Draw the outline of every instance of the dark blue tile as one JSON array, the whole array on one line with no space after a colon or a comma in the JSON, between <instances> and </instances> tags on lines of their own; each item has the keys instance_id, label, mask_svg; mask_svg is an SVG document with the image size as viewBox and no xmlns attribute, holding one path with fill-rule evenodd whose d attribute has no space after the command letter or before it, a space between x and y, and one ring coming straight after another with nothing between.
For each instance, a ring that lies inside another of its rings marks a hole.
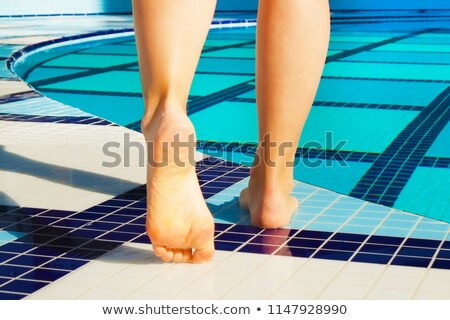
<instances>
[{"instance_id":1,"label":"dark blue tile","mask_svg":"<svg viewBox=\"0 0 450 320\"><path fill-rule=\"evenodd\" d=\"M35 208L27 208L23 207L16 210L16 212L22 214L32 216L40 214L48 210L49 209Z\"/></svg>"},{"instance_id":2,"label":"dark blue tile","mask_svg":"<svg viewBox=\"0 0 450 320\"><path fill-rule=\"evenodd\" d=\"M58 238L46 244L48 245L55 246L59 246L73 248L80 246L84 244L89 241L90 241L90 239L82 238L71 237L67 236L63 236L63 237Z\"/></svg>"},{"instance_id":3,"label":"dark blue tile","mask_svg":"<svg viewBox=\"0 0 450 320\"><path fill-rule=\"evenodd\" d=\"M241 233L255 234L259 234L263 229L251 226L245 225L234 225L231 229L227 230L230 232Z\"/></svg>"},{"instance_id":4,"label":"dark blue tile","mask_svg":"<svg viewBox=\"0 0 450 320\"><path fill-rule=\"evenodd\" d=\"M136 234L127 233L119 232L113 231L115 232L110 232L98 238L101 240L111 240L115 241L126 242L136 237Z\"/></svg>"},{"instance_id":5,"label":"dark blue tile","mask_svg":"<svg viewBox=\"0 0 450 320\"><path fill-rule=\"evenodd\" d=\"M84 211L88 212L97 213L102 213L106 214L107 213L111 213L117 210L117 207L107 206L98 205L90 208Z\"/></svg>"},{"instance_id":6,"label":"dark blue tile","mask_svg":"<svg viewBox=\"0 0 450 320\"><path fill-rule=\"evenodd\" d=\"M357 262L371 263L380 264L386 264L391 260L392 256L392 255L373 254L363 253L359 253L350 261Z\"/></svg>"},{"instance_id":7,"label":"dark blue tile","mask_svg":"<svg viewBox=\"0 0 450 320\"><path fill-rule=\"evenodd\" d=\"M271 254L276 251L279 247L278 246L262 245L252 244L248 244L243 247L244 248L239 249L239 252L255 253L262 254Z\"/></svg>"},{"instance_id":8,"label":"dark blue tile","mask_svg":"<svg viewBox=\"0 0 450 320\"><path fill-rule=\"evenodd\" d=\"M260 234L263 235L273 236L286 237L291 237L296 233L299 231L295 229L281 228L277 228L279 229L266 229Z\"/></svg>"},{"instance_id":9,"label":"dark blue tile","mask_svg":"<svg viewBox=\"0 0 450 320\"><path fill-rule=\"evenodd\" d=\"M69 219L62 219L53 224L52 226L57 227L64 227L72 229L73 228L79 228L89 222L85 220L78 220L67 218ZM65 231L67 232L71 231L69 230Z\"/></svg>"},{"instance_id":10,"label":"dark blue tile","mask_svg":"<svg viewBox=\"0 0 450 320\"><path fill-rule=\"evenodd\" d=\"M112 215L116 215L133 216L133 217L138 216L144 215L146 212L146 210L145 209L133 208L124 208L120 209Z\"/></svg>"},{"instance_id":11,"label":"dark blue tile","mask_svg":"<svg viewBox=\"0 0 450 320\"><path fill-rule=\"evenodd\" d=\"M275 255L287 256L308 258L313 255L313 253L317 250L309 248L305 248L291 247L285 246L275 253Z\"/></svg>"},{"instance_id":12,"label":"dark blue tile","mask_svg":"<svg viewBox=\"0 0 450 320\"><path fill-rule=\"evenodd\" d=\"M68 271L57 270L43 269L34 269L34 270L20 277L20 279L34 280L39 281L51 281L49 282L55 281L60 278L69 273Z\"/></svg>"},{"instance_id":13,"label":"dark blue tile","mask_svg":"<svg viewBox=\"0 0 450 320\"><path fill-rule=\"evenodd\" d=\"M427 268L431 261L431 259L423 258L412 257L396 256L392 262L391 264L394 265L410 266L417 267L422 267Z\"/></svg>"},{"instance_id":14,"label":"dark blue tile","mask_svg":"<svg viewBox=\"0 0 450 320\"><path fill-rule=\"evenodd\" d=\"M450 259L450 250L443 250L441 249L438 254L437 257L437 258L442 259Z\"/></svg>"},{"instance_id":15,"label":"dark blue tile","mask_svg":"<svg viewBox=\"0 0 450 320\"><path fill-rule=\"evenodd\" d=\"M216 239L215 243L215 246L216 250L231 251L233 251L243 244L242 243L228 242L222 241L218 241Z\"/></svg>"},{"instance_id":16,"label":"dark blue tile","mask_svg":"<svg viewBox=\"0 0 450 320\"><path fill-rule=\"evenodd\" d=\"M0 275L1 277L5 277L14 278L19 276L31 270L31 268L27 267L14 266L4 265L0 265Z\"/></svg>"},{"instance_id":17,"label":"dark blue tile","mask_svg":"<svg viewBox=\"0 0 450 320\"><path fill-rule=\"evenodd\" d=\"M71 236L75 237L92 239L97 237L103 234L104 232L102 231L92 230L78 229L80 230L76 230L70 233Z\"/></svg>"},{"instance_id":18,"label":"dark blue tile","mask_svg":"<svg viewBox=\"0 0 450 320\"><path fill-rule=\"evenodd\" d=\"M321 239L328 239L332 234L331 232L315 231L306 230L302 230L294 237L298 238L302 238Z\"/></svg>"},{"instance_id":19,"label":"dark blue tile","mask_svg":"<svg viewBox=\"0 0 450 320\"><path fill-rule=\"evenodd\" d=\"M116 228L117 227L123 225L119 223L107 222L93 222L84 226L83 228L86 229L98 230L109 231Z\"/></svg>"},{"instance_id":20,"label":"dark blue tile","mask_svg":"<svg viewBox=\"0 0 450 320\"><path fill-rule=\"evenodd\" d=\"M355 251L359 248L361 244L359 243L350 242L340 241L328 241L323 247L323 249L337 250L350 251L354 252Z\"/></svg>"},{"instance_id":21,"label":"dark blue tile","mask_svg":"<svg viewBox=\"0 0 450 320\"><path fill-rule=\"evenodd\" d=\"M313 239L297 238L293 238L287 243L289 247L295 247L312 248L316 249L322 245L324 241L322 240Z\"/></svg>"},{"instance_id":22,"label":"dark blue tile","mask_svg":"<svg viewBox=\"0 0 450 320\"><path fill-rule=\"evenodd\" d=\"M0 277L0 286L5 283L11 280L13 278L8 278Z\"/></svg>"},{"instance_id":23,"label":"dark blue tile","mask_svg":"<svg viewBox=\"0 0 450 320\"><path fill-rule=\"evenodd\" d=\"M433 248L438 248L441 243L441 241L436 240L422 239L418 239L410 238L405 241L404 246L418 247Z\"/></svg>"},{"instance_id":24,"label":"dark blue tile","mask_svg":"<svg viewBox=\"0 0 450 320\"><path fill-rule=\"evenodd\" d=\"M104 215L105 214L86 212L80 212L70 217L71 219L75 219L82 220L93 221L102 218Z\"/></svg>"},{"instance_id":25,"label":"dark blue tile","mask_svg":"<svg viewBox=\"0 0 450 320\"><path fill-rule=\"evenodd\" d=\"M236 233L230 232L226 232L217 237L216 240L225 241L231 241L243 243L251 239L255 235L249 234Z\"/></svg>"},{"instance_id":26,"label":"dark blue tile","mask_svg":"<svg viewBox=\"0 0 450 320\"><path fill-rule=\"evenodd\" d=\"M39 216L41 216L56 217L61 218L69 216L75 213L74 211L55 210L49 210L44 212Z\"/></svg>"},{"instance_id":27,"label":"dark blue tile","mask_svg":"<svg viewBox=\"0 0 450 320\"><path fill-rule=\"evenodd\" d=\"M124 207L134 203L136 202L130 200L126 200L110 199L100 204L103 206L120 207Z\"/></svg>"},{"instance_id":28,"label":"dark blue tile","mask_svg":"<svg viewBox=\"0 0 450 320\"><path fill-rule=\"evenodd\" d=\"M433 264L432 267L432 268L445 269L450 269L450 260L448 260L436 259Z\"/></svg>"},{"instance_id":29,"label":"dark blue tile","mask_svg":"<svg viewBox=\"0 0 450 320\"><path fill-rule=\"evenodd\" d=\"M75 270L89 262L90 261L84 260L66 259L62 258L58 258L56 259L51 261L47 263L42 266L44 268L56 269L71 270Z\"/></svg>"},{"instance_id":30,"label":"dark blue tile","mask_svg":"<svg viewBox=\"0 0 450 320\"><path fill-rule=\"evenodd\" d=\"M39 282L23 280L14 280L1 287L0 286L0 290L7 291L22 293L30 294L42 288L48 284L49 283L43 282Z\"/></svg>"},{"instance_id":31,"label":"dark blue tile","mask_svg":"<svg viewBox=\"0 0 450 320\"><path fill-rule=\"evenodd\" d=\"M99 240L95 239L87 243L79 248L80 249L92 250L109 251L117 247L124 242L120 241L113 241Z\"/></svg>"},{"instance_id":32,"label":"dark blue tile","mask_svg":"<svg viewBox=\"0 0 450 320\"><path fill-rule=\"evenodd\" d=\"M0 300L20 300L25 297L26 297L26 295L16 294L12 293L0 292ZM0 289L1 291L1 287Z\"/></svg>"},{"instance_id":33,"label":"dark blue tile","mask_svg":"<svg viewBox=\"0 0 450 320\"><path fill-rule=\"evenodd\" d=\"M83 259L92 260L99 257L105 253L105 251L100 251L84 249L75 249L67 253L62 256L64 258L68 258Z\"/></svg>"},{"instance_id":34,"label":"dark blue tile","mask_svg":"<svg viewBox=\"0 0 450 320\"><path fill-rule=\"evenodd\" d=\"M353 254L353 252L342 251L326 250L322 249L320 250L314 254L313 258L322 259L335 260L346 261L350 259L350 258Z\"/></svg>"},{"instance_id":35,"label":"dark blue tile","mask_svg":"<svg viewBox=\"0 0 450 320\"><path fill-rule=\"evenodd\" d=\"M42 245L28 252L28 254L35 255L40 255L44 256L55 257L60 255L71 250L72 250L72 248L66 247L58 247L52 246Z\"/></svg>"},{"instance_id":36,"label":"dark blue tile","mask_svg":"<svg viewBox=\"0 0 450 320\"><path fill-rule=\"evenodd\" d=\"M129 222L129 221L134 219L134 216L119 215L115 213L104 217L98 221L103 222L111 222L124 223Z\"/></svg>"},{"instance_id":37,"label":"dark blue tile","mask_svg":"<svg viewBox=\"0 0 450 320\"><path fill-rule=\"evenodd\" d=\"M146 210L147 204L145 201L137 201L132 203L127 207L132 208L138 209L142 209Z\"/></svg>"},{"instance_id":38,"label":"dark blue tile","mask_svg":"<svg viewBox=\"0 0 450 320\"><path fill-rule=\"evenodd\" d=\"M436 251L435 249L421 248L406 247L402 247L400 251L399 250L398 255L405 256L424 257L433 257L433 256Z\"/></svg>"},{"instance_id":39,"label":"dark blue tile","mask_svg":"<svg viewBox=\"0 0 450 320\"><path fill-rule=\"evenodd\" d=\"M0 262L4 262L16 256L16 254L8 253L0 252Z\"/></svg>"},{"instance_id":40,"label":"dark blue tile","mask_svg":"<svg viewBox=\"0 0 450 320\"><path fill-rule=\"evenodd\" d=\"M360 250L360 252L372 253L381 254L394 254L396 251L398 247L395 246L385 245L365 244Z\"/></svg>"},{"instance_id":41,"label":"dark blue tile","mask_svg":"<svg viewBox=\"0 0 450 320\"><path fill-rule=\"evenodd\" d=\"M70 229L66 228L58 227L53 225L51 226L43 227L38 229L33 232L33 234L38 234L54 236L55 238L59 236L64 235L71 231Z\"/></svg>"},{"instance_id":42,"label":"dark blue tile","mask_svg":"<svg viewBox=\"0 0 450 320\"><path fill-rule=\"evenodd\" d=\"M218 231L224 231L231 227L233 225L229 224L219 223L215 223L215 230Z\"/></svg>"},{"instance_id":43,"label":"dark blue tile","mask_svg":"<svg viewBox=\"0 0 450 320\"><path fill-rule=\"evenodd\" d=\"M276 246L278 247L284 244L288 239L288 237L272 236L265 236L259 235L252 239L251 239L250 243L254 244L267 245L272 246Z\"/></svg>"},{"instance_id":44,"label":"dark blue tile","mask_svg":"<svg viewBox=\"0 0 450 320\"><path fill-rule=\"evenodd\" d=\"M50 260L51 259L50 257L46 257L27 255L22 255L8 262L9 265L16 265L28 267L37 267Z\"/></svg>"},{"instance_id":45,"label":"dark blue tile","mask_svg":"<svg viewBox=\"0 0 450 320\"><path fill-rule=\"evenodd\" d=\"M134 241L131 242L136 243L140 243L149 244L151 243L149 237L145 234L146 235L142 235L132 240Z\"/></svg>"},{"instance_id":46,"label":"dark blue tile","mask_svg":"<svg viewBox=\"0 0 450 320\"><path fill-rule=\"evenodd\" d=\"M122 232L132 233L139 234L146 232L146 228L145 225L141 225L127 224L115 230L115 231Z\"/></svg>"},{"instance_id":47,"label":"dark blue tile","mask_svg":"<svg viewBox=\"0 0 450 320\"><path fill-rule=\"evenodd\" d=\"M0 246L0 251L5 252L18 253L22 253L31 249L35 248L35 246L31 244L14 242L10 242L6 244Z\"/></svg>"},{"instance_id":48,"label":"dark blue tile","mask_svg":"<svg viewBox=\"0 0 450 320\"><path fill-rule=\"evenodd\" d=\"M442 245L441 249L442 248L445 249L449 249L450 251L450 241L445 241Z\"/></svg>"},{"instance_id":49,"label":"dark blue tile","mask_svg":"<svg viewBox=\"0 0 450 320\"><path fill-rule=\"evenodd\" d=\"M368 236L366 235L355 234L343 233L337 233L329 240L353 241L351 242L361 242L361 243L366 240Z\"/></svg>"}]
</instances>

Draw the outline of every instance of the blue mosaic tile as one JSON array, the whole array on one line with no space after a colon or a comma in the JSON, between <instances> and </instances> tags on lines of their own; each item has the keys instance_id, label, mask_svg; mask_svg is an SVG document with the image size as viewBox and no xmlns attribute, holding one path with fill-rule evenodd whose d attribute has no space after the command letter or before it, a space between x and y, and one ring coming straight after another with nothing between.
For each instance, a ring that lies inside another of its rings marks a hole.
<instances>
[{"instance_id":1,"label":"blue mosaic tile","mask_svg":"<svg viewBox=\"0 0 450 320\"><path fill-rule=\"evenodd\" d=\"M66 259L62 258L58 258L56 259L51 261L47 263L42 266L44 268L56 269L61 270L75 270L89 262L85 260Z\"/></svg>"},{"instance_id":2,"label":"blue mosaic tile","mask_svg":"<svg viewBox=\"0 0 450 320\"><path fill-rule=\"evenodd\" d=\"M68 271L57 270L51 269L34 269L34 270L21 276L20 279L32 280L39 281L46 281L51 282L55 281L60 278L69 273Z\"/></svg>"},{"instance_id":3,"label":"blue mosaic tile","mask_svg":"<svg viewBox=\"0 0 450 320\"><path fill-rule=\"evenodd\" d=\"M1 285L0 290L29 294L34 292L42 288L48 284L47 282L25 281L27 280L14 280L2 286Z\"/></svg>"},{"instance_id":4,"label":"blue mosaic tile","mask_svg":"<svg viewBox=\"0 0 450 320\"><path fill-rule=\"evenodd\" d=\"M10 293L8 292L1 292L0 290L0 300L20 300L25 297L27 296L23 294Z\"/></svg>"}]
</instances>

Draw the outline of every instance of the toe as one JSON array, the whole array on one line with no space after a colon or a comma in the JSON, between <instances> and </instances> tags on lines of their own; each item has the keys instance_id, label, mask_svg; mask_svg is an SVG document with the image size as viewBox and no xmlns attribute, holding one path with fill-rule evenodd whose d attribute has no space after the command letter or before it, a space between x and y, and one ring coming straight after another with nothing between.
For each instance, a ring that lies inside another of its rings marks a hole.
<instances>
[{"instance_id":1,"label":"toe","mask_svg":"<svg viewBox=\"0 0 450 320\"><path fill-rule=\"evenodd\" d=\"M180 249L174 249L173 252L173 257L172 262L176 263L180 263L183 262L184 250Z\"/></svg>"},{"instance_id":2,"label":"toe","mask_svg":"<svg viewBox=\"0 0 450 320\"><path fill-rule=\"evenodd\" d=\"M239 197L239 203L240 207L244 209L248 209L249 205L249 193L248 188L246 188L242 190Z\"/></svg>"},{"instance_id":3,"label":"toe","mask_svg":"<svg viewBox=\"0 0 450 320\"><path fill-rule=\"evenodd\" d=\"M170 262L173 260L174 254L173 250L160 245L153 244L153 248L155 255L165 262Z\"/></svg>"},{"instance_id":4,"label":"toe","mask_svg":"<svg viewBox=\"0 0 450 320\"><path fill-rule=\"evenodd\" d=\"M167 251L165 247L163 246L158 245L154 244L153 245L153 249L154 253L157 257L161 257L166 255L167 253Z\"/></svg>"},{"instance_id":5,"label":"toe","mask_svg":"<svg viewBox=\"0 0 450 320\"><path fill-rule=\"evenodd\" d=\"M194 263L202 263L210 261L214 255L215 250L214 246L214 242L212 238L205 247L201 248L196 248L193 255L192 256L191 262Z\"/></svg>"}]
</instances>

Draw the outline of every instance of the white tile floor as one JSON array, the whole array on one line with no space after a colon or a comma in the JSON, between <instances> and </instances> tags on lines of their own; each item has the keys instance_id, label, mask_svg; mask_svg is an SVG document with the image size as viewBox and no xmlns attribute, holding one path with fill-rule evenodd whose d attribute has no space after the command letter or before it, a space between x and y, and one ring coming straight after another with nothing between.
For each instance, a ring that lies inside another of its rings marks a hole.
<instances>
[{"instance_id":1,"label":"white tile floor","mask_svg":"<svg viewBox=\"0 0 450 320\"><path fill-rule=\"evenodd\" d=\"M276 256L218 251L211 263L200 265L187 265L163 264L154 256L150 245L140 244L125 244L33 294L26 299L259 299L421 299L425 298L440 299L450 299L450 271L438 270L428 270L423 268L377 265L369 265L364 263L344 262Z\"/></svg>"},{"instance_id":2,"label":"white tile floor","mask_svg":"<svg viewBox=\"0 0 450 320\"><path fill-rule=\"evenodd\" d=\"M32 300L41 299L450 299L450 271L446 270L312 259L222 251L218 251L211 263L200 265L181 265L161 263L153 254L150 245L126 243L27 297ZM101 164L105 157L100 146L109 141L123 142L123 133L129 133L134 141L142 141L142 136L123 127L10 122L2 121L0 127L0 168L1 204L80 211L92 206L141 184L145 183L145 169L137 165L139 158L132 154L132 168L104 168ZM118 17L90 17L80 30L72 27L80 25L80 18L67 18L68 23L53 31L59 35L93 29L130 26L130 20ZM0 40L0 44L29 44L55 38L51 34L51 19L44 19L42 25L48 25L46 32L19 32L12 30ZM18 81L0 81L0 96L31 90L27 85ZM210 201L223 203L227 196L235 196L237 186L232 186ZM318 191L312 186L310 190L299 191L307 199ZM401 213L389 210L388 216ZM386 219L381 217L380 226ZM312 202L308 208L315 208ZM417 220L412 226L418 226Z\"/></svg>"}]
</instances>

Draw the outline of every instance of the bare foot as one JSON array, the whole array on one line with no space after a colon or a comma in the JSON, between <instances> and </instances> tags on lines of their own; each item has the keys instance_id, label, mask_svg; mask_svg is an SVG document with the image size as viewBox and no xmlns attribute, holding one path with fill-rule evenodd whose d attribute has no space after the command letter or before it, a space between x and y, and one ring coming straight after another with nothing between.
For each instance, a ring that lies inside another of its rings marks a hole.
<instances>
[{"instance_id":1,"label":"bare foot","mask_svg":"<svg viewBox=\"0 0 450 320\"><path fill-rule=\"evenodd\" d=\"M149 162L147 166L147 232L151 240L155 254L166 262L189 262L198 263L210 261L214 253L214 224L212 216L204 200L195 171L193 160L193 153L195 149L195 132L192 124L181 108L175 105L159 106L149 123L142 122L143 132L147 142ZM174 147L173 141L179 141L178 148ZM189 141L189 146L185 145Z\"/></svg>"},{"instance_id":2,"label":"bare foot","mask_svg":"<svg viewBox=\"0 0 450 320\"><path fill-rule=\"evenodd\" d=\"M293 179L280 179L275 183L269 183L264 173L264 164L262 163L256 167L252 167L250 177L249 186L241 191L239 201L241 207L250 211L251 221L252 225L264 228L279 228L288 225L292 215L298 207L298 200L294 197L290 195L293 187Z\"/></svg>"}]
</instances>

